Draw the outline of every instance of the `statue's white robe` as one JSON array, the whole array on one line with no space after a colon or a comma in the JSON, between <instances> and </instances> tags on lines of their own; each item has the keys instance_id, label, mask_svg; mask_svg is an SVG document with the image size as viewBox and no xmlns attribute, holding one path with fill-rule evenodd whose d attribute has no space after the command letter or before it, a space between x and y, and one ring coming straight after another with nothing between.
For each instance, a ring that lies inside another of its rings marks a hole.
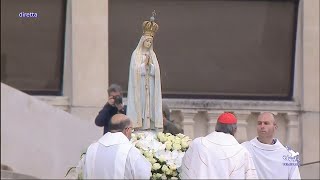
<instances>
[{"instance_id":1,"label":"statue's white robe","mask_svg":"<svg viewBox=\"0 0 320 180\"><path fill-rule=\"evenodd\" d=\"M151 71L148 73L144 71L145 67L143 64L144 62L145 56L142 51L143 42L149 37L145 36L142 36L136 48L132 54L130 63L129 76L128 88L127 103L127 110L126 114L133 122L133 126L137 128L146 129L162 129L163 127L162 101L160 69L158 61L156 55L153 50L153 46L152 44L148 52L150 56L151 60ZM150 78L149 85L150 92L147 96L145 89L146 82L144 78L148 74ZM151 121L146 121L144 120L146 112L147 106L150 111ZM148 107L146 104L147 100L149 102Z\"/></svg>"},{"instance_id":2,"label":"statue's white robe","mask_svg":"<svg viewBox=\"0 0 320 180\"><path fill-rule=\"evenodd\" d=\"M250 154L244 147L240 145L237 141L232 135L219 132L214 132L204 137L196 138L192 143L183 158L183 162L181 168L178 170L182 173L180 175L182 179L256 179L257 176L253 161Z\"/></svg>"},{"instance_id":3,"label":"statue's white robe","mask_svg":"<svg viewBox=\"0 0 320 180\"><path fill-rule=\"evenodd\" d=\"M149 65L150 70L146 72L146 66L147 65L143 64L139 67L141 67L141 83L140 88L141 92L140 94L141 102L142 118L144 119L148 119L148 117L149 117L154 120L155 115L155 111L151 111L155 109L154 103L155 101L150 99L152 98L150 97L154 97L155 91L155 69L153 64ZM152 123L149 119L148 121L143 121L143 128L141 129L153 129L155 128L154 121L152 121ZM148 81L147 83L146 76L149 76ZM148 90L144 87L148 86Z\"/></svg>"},{"instance_id":4,"label":"statue's white robe","mask_svg":"<svg viewBox=\"0 0 320 180\"><path fill-rule=\"evenodd\" d=\"M271 145L262 143L258 141L257 137L249 141L245 142L241 144L248 149L252 156L256 167L259 179L301 179L299 171L297 159L291 155L291 153L282 145L278 139L275 144Z\"/></svg>"},{"instance_id":5,"label":"statue's white robe","mask_svg":"<svg viewBox=\"0 0 320 180\"><path fill-rule=\"evenodd\" d=\"M131 143L125 135L121 132L116 133L112 133L108 132L101 138L97 142L90 145L87 151L86 155L84 173L84 178L87 179L149 179L151 176L151 165L135 147Z\"/></svg>"}]
</instances>

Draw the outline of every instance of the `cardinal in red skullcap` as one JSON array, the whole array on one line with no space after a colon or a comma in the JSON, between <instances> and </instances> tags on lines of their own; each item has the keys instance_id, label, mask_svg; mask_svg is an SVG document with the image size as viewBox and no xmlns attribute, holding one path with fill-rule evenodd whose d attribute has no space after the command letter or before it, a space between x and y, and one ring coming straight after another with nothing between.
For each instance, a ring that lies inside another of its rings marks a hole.
<instances>
[{"instance_id":1,"label":"cardinal in red skullcap","mask_svg":"<svg viewBox=\"0 0 320 180\"><path fill-rule=\"evenodd\" d=\"M248 150L238 143L234 136L237 129L237 119L233 113L225 112L218 117L215 129L215 131L204 137L195 138L183 158L181 169L181 179L258 179L258 178L254 163Z\"/></svg>"},{"instance_id":2,"label":"cardinal in red skullcap","mask_svg":"<svg viewBox=\"0 0 320 180\"><path fill-rule=\"evenodd\" d=\"M221 114L218 118L218 122L224 124L236 124L237 122L237 120L234 114L228 112Z\"/></svg>"}]
</instances>

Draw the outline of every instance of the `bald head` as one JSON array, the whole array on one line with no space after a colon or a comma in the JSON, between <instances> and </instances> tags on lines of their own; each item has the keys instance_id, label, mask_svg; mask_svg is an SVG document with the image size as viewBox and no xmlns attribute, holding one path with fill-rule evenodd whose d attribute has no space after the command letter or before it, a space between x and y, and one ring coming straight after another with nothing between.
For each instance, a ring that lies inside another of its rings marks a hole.
<instances>
[{"instance_id":1,"label":"bald head","mask_svg":"<svg viewBox=\"0 0 320 180\"><path fill-rule=\"evenodd\" d=\"M123 114L115 114L111 119L111 123L115 124L120 123L120 122L125 120L128 119L129 119L129 117Z\"/></svg>"},{"instance_id":2,"label":"bald head","mask_svg":"<svg viewBox=\"0 0 320 180\"><path fill-rule=\"evenodd\" d=\"M275 115L269 112L264 112L262 113L258 116L258 122L259 120L264 121L265 120L270 121L274 124L276 124L276 120L274 116Z\"/></svg>"},{"instance_id":3,"label":"bald head","mask_svg":"<svg viewBox=\"0 0 320 180\"><path fill-rule=\"evenodd\" d=\"M110 124L110 131L117 132L124 130L126 127L130 126L131 122L128 116L127 116L123 114L118 114L114 115L111 119Z\"/></svg>"}]
</instances>

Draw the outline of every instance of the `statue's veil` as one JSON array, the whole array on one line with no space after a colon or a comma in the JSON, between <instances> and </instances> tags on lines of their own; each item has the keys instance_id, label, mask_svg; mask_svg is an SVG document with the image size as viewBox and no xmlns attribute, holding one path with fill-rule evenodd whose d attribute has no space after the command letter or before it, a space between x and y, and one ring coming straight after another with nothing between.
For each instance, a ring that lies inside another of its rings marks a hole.
<instances>
[{"instance_id":1,"label":"statue's veil","mask_svg":"<svg viewBox=\"0 0 320 180\"><path fill-rule=\"evenodd\" d=\"M127 100L128 98L127 114L133 122L135 127L142 127L142 119L140 99L140 85L141 77L140 66L142 63L142 55L143 57L142 51L143 43L149 36L142 35L136 48L133 52L131 57L129 73L128 92ZM151 58L155 68L155 96L150 98L154 98L154 107L157 107L151 111L155 114L152 116L156 118L153 121L155 122L155 127L159 128L163 128L162 103L160 72L158 61L156 55L153 50L153 42L149 50Z\"/></svg>"}]
</instances>

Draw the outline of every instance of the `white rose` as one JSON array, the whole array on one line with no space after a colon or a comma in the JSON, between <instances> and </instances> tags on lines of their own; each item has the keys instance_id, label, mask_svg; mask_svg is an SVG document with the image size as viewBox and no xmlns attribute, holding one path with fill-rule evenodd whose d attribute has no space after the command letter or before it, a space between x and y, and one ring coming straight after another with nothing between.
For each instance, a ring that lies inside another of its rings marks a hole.
<instances>
[{"instance_id":1,"label":"white rose","mask_svg":"<svg viewBox=\"0 0 320 180\"><path fill-rule=\"evenodd\" d=\"M138 142L134 145L138 148L141 148L142 147L142 143L140 142Z\"/></svg>"},{"instance_id":2,"label":"white rose","mask_svg":"<svg viewBox=\"0 0 320 180\"><path fill-rule=\"evenodd\" d=\"M168 145L166 144L171 144L172 146L172 142L171 141L167 141L163 144Z\"/></svg>"},{"instance_id":3,"label":"white rose","mask_svg":"<svg viewBox=\"0 0 320 180\"><path fill-rule=\"evenodd\" d=\"M185 149L189 147L189 143L186 141L182 140L181 143L182 148Z\"/></svg>"},{"instance_id":4,"label":"white rose","mask_svg":"<svg viewBox=\"0 0 320 180\"><path fill-rule=\"evenodd\" d=\"M157 162L157 160L153 158L151 158L151 164L153 164Z\"/></svg>"},{"instance_id":5,"label":"white rose","mask_svg":"<svg viewBox=\"0 0 320 180\"><path fill-rule=\"evenodd\" d=\"M176 177L171 177L171 180L178 180L178 178Z\"/></svg>"},{"instance_id":6,"label":"white rose","mask_svg":"<svg viewBox=\"0 0 320 180\"><path fill-rule=\"evenodd\" d=\"M180 140L182 139L177 136L175 136L174 139L178 141L182 141Z\"/></svg>"},{"instance_id":7,"label":"white rose","mask_svg":"<svg viewBox=\"0 0 320 180\"><path fill-rule=\"evenodd\" d=\"M172 136L168 136L167 138L167 141L174 141L174 136L170 135Z\"/></svg>"},{"instance_id":8,"label":"white rose","mask_svg":"<svg viewBox=\"0 0 320 180\"><path fill-rule=\"evenodd\" d=\"M165 157L163 155L159 155L161 156L158 158L160 163L164 162L165 161Z\"/></svg>"},{"instance_id":9,"label":"white rose","mask_svg":"<svg viewBox=\"0 0 320 180\"><path fill-rule=\"evenodd\" d=\"M146 158L152 165L151 160L151 159L147 157Z\"/></svg>"},{"instance_id":10,"label":"white rose","mask_svg":"<svg viewBox=\"0 0 320 180\"><path fill-rule=\"evenodd\" d=\"M170 151L172 148L172 143L170 144L166 144L166 149Z\"/></svg>"},{"instance_id":11,"label":"white rose","mask_svg":"<svg viewBox=\"0 0 320 180\"><path fill-rule=\"evenodd\" d=\"M154 180L156 180L157 179L156 174L152 174L152 175L151 179Z\"/></svg>"},{"instance_id":12,"label":"white rose","mask_svg":"<svg viewBox=\"0 0 320 180\"><path fill-rule=\"evenodd\" d=\"M170 169L166 171L165 173L166 175L170 175L174 172Z\"/></svg>"},{"instance_id":13,"label":"white rose","mask_svg":"<svg viewBox=\"0 0 320 180\"><path fill-rule=\"evenodd\" d=\"M151 152L145 151L143 152L145 153L143 153L146 158L153 158L153 154Z\"/></svg>"},{"instance_id":14,"label":"white rose","mask_svg":"<svg viewBox=\"0 0 320 180\"><path fill-rule=\"evenodd\" d=\"M153 171L154 170L157 170L161 168L161 165L158 163L154 163L152 166Z\"/></svg>"},{"instance_id":15,"label":"white rose","mask_svg":"<svg viewBox=\"0 0 320 180\"><path fill-rule=\"evenodd\" d=\"M169 165L169 168L174 171L177 169L175 165L171 164L173 165Z\"/></svg>"},{"instance_id":16,"label":"white rose","mask_svg":"<svg viewBox=\"0 0 320 180\"><path fill-rule=\"evenodd\" d=\"M143 139L144 138L144 134L143 133L139 133L137 136L138 141L139 139Z\"/></svg>"},{"instance_id":17,"label":"white rose","mask_svg":"<svg viewBox=\"0 0 320 180\"><path fill-rule=\"evenodd\" d=\"M180 133L175 136L178 136L180 138L184 138L186 135Z\"/></svg>"},{"instance_id":18,"label":"white rose","mask_svg":"<svg viewBox=\"0 0 320 180\"><path fill-rule=\"evenodd\" d=\"M161 179L166 180L167 180L167 178L165 174L162 174Z\"/></svg>"},{"instance_id":19,"label":"white rose","mask_svg":"<svg viewBox=\"0 0 320 180\"><path fill-rule=\"evenodd\" d=\"M173 145L173 149L176 150L181 150L181 145L176 143L174 144Z\"/></svg>"},{"instance_id":20,"label":"white rose","mask_svg":"<svg viewBox=\"0 0 320 180\"><path fill-rule=\"evenodd\" d=\"M164 173L165 172L170 169L165 165L163 165L161 169Z\"/></svg>"},{"instance_id":21,"label":"white rose","mask_svg":"<svg viewBox=\"0 0 320 180\"><path fill-rule=\"evenodd\" d=\"M162 174L158 173L155 174L155 175L157 179L161 178L162 176Z\"/></svg>"},{"instance_id":22,"label":"white rose","mask_svg":"<svg viewBox=\"0 0 320 180\"><path fill-rule=\"evenodd\" d=\"M186 136L181 139L187 141L191 140L188 136Z\"/></svg>"},{"instance_id":23,"label":"white rose","mask_svg":"<svg viewBox=\"0 0 320 180\"><path fill-rule=\"evenodd\" d=\"M165 135L163 132L158 132L157 135L157 137Z\"/></svg>"},{"instance_id":24,"label":"white rose","mask_svg":"<svg viewBox=\"0 0 320 180\"><path fill-rule=\"evenodd\" d=\"M159 139L159 141L163 143L167 141L167 137L163 136L160 136Z\"/></svg>"},{"instance_id":25,"label":"white rose","mask_svg":"<svg viewBox=\"0 0 320 180\"><path fill-rule=\"evenodd\" d=\"M178 175L177 171L173 171L172 176L177 176Z\"/></svg>"}]
</instances>

